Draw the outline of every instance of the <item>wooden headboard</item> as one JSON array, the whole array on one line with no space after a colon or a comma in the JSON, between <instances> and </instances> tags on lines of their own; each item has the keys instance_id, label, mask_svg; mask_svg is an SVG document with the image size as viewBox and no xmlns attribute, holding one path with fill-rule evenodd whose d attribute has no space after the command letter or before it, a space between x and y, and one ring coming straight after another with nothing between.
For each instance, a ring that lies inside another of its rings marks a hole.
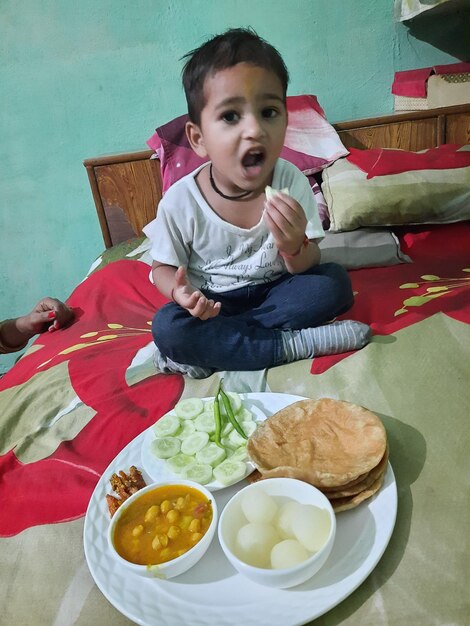
<instances>
[{"instance_id":1,"label":"wooden headboard","mask_svg":"<svg viewBox=\"0 0 470 626\"><path fill-rule=\"evenodd\" d=\"M84 160L105 244L107 248L135 236L141 236L143 227L155 217L157 205L162 193L159 160L150 158L152 150L91 158ZM379 147L419 150L447 143L470 144L470 104L423 111L409 112L334 124L345 146L365 149Z\"/></svg>"}]
</instances>

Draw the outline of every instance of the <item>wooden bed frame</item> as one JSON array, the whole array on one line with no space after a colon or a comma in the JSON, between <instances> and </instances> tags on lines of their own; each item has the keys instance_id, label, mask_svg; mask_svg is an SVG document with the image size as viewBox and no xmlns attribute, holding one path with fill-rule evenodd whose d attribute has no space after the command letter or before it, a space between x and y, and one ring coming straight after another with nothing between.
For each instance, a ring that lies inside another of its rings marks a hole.
<instances>
[{"instance_id":1,"label":"wooden bed frame","mask_svg":"<svg viewBox=\"0 0 470 626\"><path fill-rule=\"evenodd\" d=\"M159 160L150 158L153 153L149 150L85 159L85 163L104 241L107 248L133 237L142 235L142 228L155 217L156 209L162 193ZM334 125L346 147L366 148L383 147L410 150L421 150L445 143L470 144L470 104L397 114L340 123Z\"/></svg>"}]
</instances>

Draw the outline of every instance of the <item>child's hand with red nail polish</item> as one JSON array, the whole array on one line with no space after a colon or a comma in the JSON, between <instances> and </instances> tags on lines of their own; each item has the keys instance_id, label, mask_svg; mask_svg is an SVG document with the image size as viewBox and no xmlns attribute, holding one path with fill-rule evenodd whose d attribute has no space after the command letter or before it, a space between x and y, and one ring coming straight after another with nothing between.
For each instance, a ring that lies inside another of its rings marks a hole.
<instances>
[{"instance_id":1,"label":"child's hand with red nail polish","mask_svg":"<svg viewBox=\"0 0 470 626\"><path fill-rule=\"evenodd\" d=\"M22 349L33 336L39 333L46 331L53 332L71 323L74 318L74 312L64 303L54 298L46 297L39 301L31 312L24 316L9 320L0 323L0 352L10 352Z\"/></svg>"},{"instance_id":2,"label":"child's hand with red nail polish","mask_svg":"<svg viewBox=\"0 0 470 626\"><path fill-rule=\"evenodd\" d=\"M74 315L72 310L64 303L54 298L46 297L39 301L32 311L27 315L17 320L17 325L23 333L27 334L31 337L38 333L46 331L52 332L69 324L73 319Z\"/></svg>"}]
</instances>

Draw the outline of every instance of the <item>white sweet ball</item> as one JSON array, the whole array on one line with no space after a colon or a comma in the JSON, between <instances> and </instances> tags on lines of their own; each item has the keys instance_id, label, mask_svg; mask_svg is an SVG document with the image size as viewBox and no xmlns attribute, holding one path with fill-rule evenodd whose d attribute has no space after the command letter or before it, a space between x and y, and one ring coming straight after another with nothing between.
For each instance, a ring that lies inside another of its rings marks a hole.
<instances>
[{"instance_id":1,"label":"white sweet ball","mask_svg":"<svg viewBox=\"0 0 470 626\"><path fill-rule=\"evenodd\" d=\"M238 532L236 540L237 556L246 563L255 567L266 568L270 567L270 557L271 551L274 545L279 542L280 538L273 526L269 524L259 523L250 523L241 527Z\"/></svg>"},{"instance_id":2,"label":"white sweet ball","mask_svg":"<svg viewBox=\"0 0 470 626\"><path fill-rule=\"evenodd\" d=\"M241 504L242 511L249 522L256 523L270 523L274 517L278 508L273 498L260 489L253 489L247 491L243 497Z\"/></svg>"},{"instance_id":3,"label":"white sweet ball","mask_svg":"<svg viewBox=\"0 0 470 626\"><path fill-rule=\"evenodd\" d=\"M329 515L326 510L313 505L301 505L302 509L299 515L294 518L292 527L294 532L295 538L308 550L312 552L316 552L320 550L326 542L330 533L331 523Z\"/></svg>"},{"instance_id":4,"label":"white sweet ball","mask_svg":"<svg viewBox=\"0 0 470 626\"><path fill-rule=\"evenodd\" d=\"M311 556L311 553L307 551L303 545L294 539L287 539L276 544L272 549L271 554L271 565L273 569L284 569L293 567L304 561Z\"/></svg>"},{"instance_id":5,"label":"white sweet ball","mask_svg":"<svg viewBox=\"0 0 470 626\"><path fill-rule=\"evenodd\" d=\"M301 515L302 505L296 501L290 500L281 505L279 509L278 514L275 520L275 525L280 535L284 539L295 538L293 527L293 520Z\"/></svg>"}]
</instances>

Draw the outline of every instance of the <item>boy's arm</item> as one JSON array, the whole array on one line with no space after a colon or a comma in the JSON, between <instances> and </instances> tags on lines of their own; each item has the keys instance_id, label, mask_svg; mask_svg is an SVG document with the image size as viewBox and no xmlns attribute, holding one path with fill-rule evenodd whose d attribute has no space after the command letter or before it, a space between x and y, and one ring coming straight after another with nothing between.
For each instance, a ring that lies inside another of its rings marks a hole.
<instances>
[{"instance_id":1,"label":"boy's arm","mask_svg":"<svg viewBox=\"0 0 470 626\"><path fill-rule=\"evenodd\" d=\"M172 291L175 285L175 276L177 268L173 266L162 264L156 261L153 261L152 266L152 275L154 284L162 295L169 299L173 299L172 295Z\"/></svg>"},{"instance_id":2,"label":"boy's arm","mask_svg":"<svg viewBox=\"0 0 470 626\"><path fill-rule=\"evenodd\" d=\"M205 320L214 317L219 314L221 307L220 303L208 298L200 291L194 288L187 279L184 267L177 268L173 266L167 265L154 261L152 265L152 275L154 283L160 292L169 299L188 311L191 315L200 319Z\"/></svg>"},{"instance_id":3,"label":"boy's arm","mask_svg":"<svg viewBox=\"0 0 470 626\"><path fill-rule=\"evenodd\" d=\"M307 219L301 205L293 197L281 192L277 192L266 201L266 209L264 213L264 219L268 228L272 234L280 255L284 260L287 270L292 274L300 273L319 263L321 254L318 246L315 241L309 240L306 236Z\"/></svg>"},{"instance_id":4,"label":"boy's arm","mask_svg":"<svg viewBox=\"0 0 470 626\"><path fill-rule=\"evenodd\" d=\"M309 240L304 235L304 239L301 244L301 245L294 254L289 255L283 252L279 251L280 256L282 257L289 273L294 274L303 272L312 267L320 263L321 253L319 246L315 241Z\"/></svg>"}]
</instances>

